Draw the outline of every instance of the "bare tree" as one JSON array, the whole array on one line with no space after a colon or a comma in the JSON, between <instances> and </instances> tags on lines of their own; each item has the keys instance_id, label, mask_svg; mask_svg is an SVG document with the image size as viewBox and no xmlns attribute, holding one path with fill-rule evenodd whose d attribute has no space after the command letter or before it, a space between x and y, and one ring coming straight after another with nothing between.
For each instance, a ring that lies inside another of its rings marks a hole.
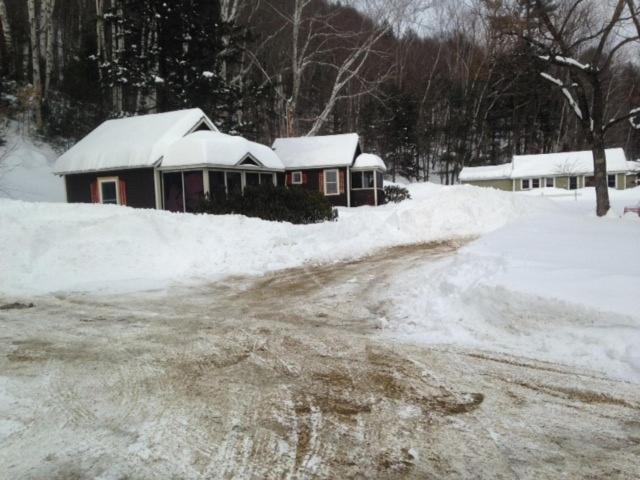
<instances>
[{"instance_id":1,"label":"bare tree","mask_svg":"<svg viewBox=\"0 0 640 480\"><path fill-rule=\"evenodd\" d=\"M372 0L357 2L359 6L378 22L351 28L341 28L337 26L337 10L320 13L311 0L294 0L291 12L284 11L273 3L268 3L273 10L291 30L291 47L287 70L289 74L288 95L285 99L286 135L291 136L299 134L300 122L299 105L304 86L305 74L313 68L320 68L329 79L330 88L318 114L312 121L306 132L308 136L316 135L329 119L339 101L372 92L378 84L384 80L384 74L373 81L364 78L363 73L368 60L377 53L376 46L381 39L392 32L400 23L399 19L408 18L418 14L419 7L424 10L429 2L412 0L396 0L390 1ZM346 89L353 81L361 83L362 89Z\"/></svg>"},{"instance_id":2,"label":"bare tree","mask_svg":"<svg viewBox=\"0 0 640 480\"><path fill-rule=\"evenodd\" d=\"M606 215L610 207L608 191L606 161L606 137L610 129L622 122L629 121L635 128L640 128L640 109L636 108L613 118L607 116L607 85L611 80L612 67L617 57L628 44L640 45L640 28L636 34L627 34L629 23L639 27L638 17L631 0L617 0L607 3L584 0L572 0L561 3L560 8L554 9L545 0L528 0L525 4L524 20L516 25L517 34L532 46L548 71L541 72L542 77L558 88L577 119L581 130L593 153L595 182L597 202L596 211L598 216ZM560 73L555 74L553 68Z\"/></svg>"}]
</instances>

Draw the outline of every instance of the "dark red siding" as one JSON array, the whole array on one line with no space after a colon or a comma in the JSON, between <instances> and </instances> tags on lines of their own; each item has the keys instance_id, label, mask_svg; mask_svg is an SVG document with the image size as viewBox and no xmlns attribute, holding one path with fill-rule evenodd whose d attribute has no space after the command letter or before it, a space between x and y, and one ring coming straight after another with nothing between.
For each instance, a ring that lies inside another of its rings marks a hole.
<instances>
[{"instance_id":1,"label":"dark red siding","mask_svg":"<svg viewBox=\"0 0 640 480\"><path fill-rule=\"evenodd\" d=\"M144 169L134 169L107 171L96 173L87 173L66 175L65 178L67 193L67 201L70 203L91 203L91 184L96 181L99 177L119 177L120 181L124 181L126 188L126 198L128 206L139 208L155 208L154 170L150 168Z\"/></svg>"},{"instance_id":2,"label":"dark red siding","mask_svg":"<svg viewBox=\"0 0 640 480\"><path fill-rule=\"evenodd\" d=\"M352 190L351 195L351 206L354 207L366 205L375 206L375 197L373 189L358 189L356 190ZM378 188L378 205L382 205L384 202L384 190Z\"/></svg>"},{"instance_id":3,"label":"dark red siding","mask_svg":"<svg viewBox=\"0 0 640 480\"><path fill-rule=\"evenodd\" d=\"M324 170L335 170L331 168L326 169L300 169L287 171L287 185L295 186L303 188L307 190L318 191L324 194L324 188L320 181L320 173L324 172ZM346 182L347 168L337 168L342 181L343 179L345 184L341 189L345 192L338 195L330 195L326 196L331 205L336 206L347 206L347 187ZM299 185L291 185L290 180L293 171L299 171L303 173L304 184Z\"/></svg>"}]
</instances>

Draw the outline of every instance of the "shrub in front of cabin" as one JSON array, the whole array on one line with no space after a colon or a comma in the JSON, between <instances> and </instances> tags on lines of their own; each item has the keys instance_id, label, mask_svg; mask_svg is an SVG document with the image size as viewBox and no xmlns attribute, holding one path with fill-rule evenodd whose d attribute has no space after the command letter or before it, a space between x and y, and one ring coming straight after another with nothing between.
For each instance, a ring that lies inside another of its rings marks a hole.
<instances>
[{"instance_id":1,"label":"shrub in front of cabin","mask_svg":"<svg viewBox=\"0 0 640 480\"><path fill-rule=\"evenodd\" d=\"M205 198L199 211L203 213L216 214L237 214L264 219L264 220L289 222L295 224L305 224L332 221L337 218L337 212L321 193L308 191L297 187L286 188L282 186L262 185L258 186L247 186L242 194L233 194L226 196L209 197Z\"/></svg>"},{"instance_id":2,"label":"shrub in front of cabin","mask_svg":"<svg viewBox=\"0 0 640 480\"><path fill-rule=\"evenodd\" d=\"M411 199L411 196L409 192L406 188L395 185L388 185L384 187L385 199L385 203L399 203L405 200Z\"/></svg>"}]
</instances>

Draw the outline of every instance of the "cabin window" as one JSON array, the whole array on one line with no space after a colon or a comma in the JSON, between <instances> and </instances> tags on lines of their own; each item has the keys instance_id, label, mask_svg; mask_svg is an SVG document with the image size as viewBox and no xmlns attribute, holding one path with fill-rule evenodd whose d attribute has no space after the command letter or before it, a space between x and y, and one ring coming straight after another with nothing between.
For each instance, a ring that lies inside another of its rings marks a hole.
<instances>
[{"instance_id":1,"label":"cabin window","mask_svg":"<svg viewBox=\"0 0 640 480\"><path fill-rule=\"evenodd\" d=\"M377 180L377 188L382 190L384 182L383 174L380 172L376 172Z\"/></svg>"},{"instance_id":2,"label":"cabin window","mask_svg":"<svg viewBox=\"0 0 640 480\"><path fill-rule=\"evenodd\" d=\"M209 173L210 187L210 193L211 197L217 200L224 200L226 196L226 189L225 172L217 171L212 171Z\"/></svg>"},{"instance_id":3,"label":"cabin window","mask_svg":"<svg viewBox=\"0 0 640 480\"><path fill-rule=\"evenodd\" d=\"M353 172L352 175L352 180L351 185L352 189L361 189L363 184L362 181L362 172Z\"/></svg>"},{"instance_id":4,"label":"cabin window","mask_svg":"<svg viewBox=\"0 0 640 480\"><path fill-rule=\"evenodd\" d=\"M263 185L274 185L273 174L269 173L262 173L264 174L260 174L260 184Z\"/></svg>"},{"instance_id":5,"label":"cabin window","mask_svg":"<svg viewBox=\"0 0 640 480\"><path fill-rule=\"evenodd\" d=\"M110 177L108 178L100 178L98 179L100 198L100 203L105 204L118 204L118 177Z\"/></svg>"},{"instance_id":6,"label":"cabin window","mask_svg":"<svg viewBox=\"0 0 640 480\"><path fill-rule=\"evenodd\" d=\"M296 172L292 172L291 179L291 183L294 184L298 185L303 183L303 177L302 172L298 171L294 171Z\"/></svg>"},{"instance_id":7,"label":"cabin window","mask_svg":"<svg viewBox=\"0 0 640 480\"><path fill-rule=\"evenodd\" d=\"M616 188L616 175L609 175L607 176L608 186L610 188Z\"/></svg>"},{"instance_id":8,"label":"cabin window","mask_svg":"<svg viewBox=\"0 0 640 480\"><path fill-rule=\"evenodd\" d=\"M230 195L234 194L238 194L242 192L242 174L239 172L226 172L227 186L227 193Z\"/></svg>"},{"instance_id":9,"label":"cabin window","mask_svg":"<svg viewBox=\"0 0 640 480\"><path fill-rule=\"evenodd\" d=\"M241 165L254 166L260 166L258 163L251 158L250 157L246 157L241 163Z\"/></svg>"},{"instance_id":10,"label":"cabin window","mask_svg":"<svg viewBox=\"0 0 640 480\"><path fill-rule=\"evenodd\" d=\"M256 186L260 184L260 174L258 173L247 173L249 172L245 173L245 178L246 186Z\"/></svg>"},{"instance_id":11,"label":"cabin window","mask_svg":"<svg viewBox=\"0 0 640 480\"><path fill-rule=\"evenodd\" d=\"M186 212L195 212L200 205L204 197L203 175L202 171L189 171L183 173L184 177L184 184Z\"/></svg>"},{"instance_id":12,"label":"cabin window","mask_svg":"<svg viewBox=\"0 0 640 480\"><path fill-rule=\"evenodd\" d=\"M521 189L524 190L528 190L531 188L529 179L522 179L521 182Z\"/></svg>"},{"instance_id":13,"label":"cabin window","mask_svg":"<svg viewBox=\"0 0 640 480\"><path fill-rule=\"evenodd\" d=\"M373 171L364 171L360 172L352 172L352 189L374 189L374 175L381 175L378 179L379 185L380 187L382 185L381 174Z\"/></svg>"},{"instance_id":14,"label":"cabin window","mask_svg":"<svg viewBox=\"0 0 640 480\"><path fill-rule=\"evenodd\" d=\"M572 190L574 190L578 188L578 177L574 176L570 176L572 177L569 177L569 188Z\"/></svg>"},{"instance_id":15,"label":"cabin window","mask_svg":"<svg viewBox=\"0 0 640 480\"><path fill-rule=\"evenodd\" d=\"M540 187L540 179L536 178L535 178L531 180L531 185L533 189L541 188Z\"/></svg>"},{"instance_id":16,"label":"cabin window","mask_svg":"<svg viewBox=\"0 0 640 480\"><path fill-rule=\"evenodd\" d=\"M178 172L172 173L163 173L164 208L169 211L176 212L184 212L184 201L183 190L182 173Z\"/></svg>"},{"instance_id":17,"label":"cabin window","mask_svg":"<svg viewBox=\"0 0 640 480\"><path fill-rule=\"evenodd\" d=\"M554 188L555 186L555 179L552 177L547 177L545 180L545 186L548 188Z\"/></svg>"},{"instance_id":18,"label":"cabin window","mask_svg":"<svg viewBox=\"0 0 640 480\"><path fill-rule=\"evenodd\" d=\"M324 191L325 195L339 195L339 187L338 172L337 168L332 170L324 170Z\"/></svg>"},{"instance_id":19,"label":"cabin window","mask_svg":"<svg viewBox=\"0 0 640 480\"><path fill-rule=\"evenodd\" d=\"M374 187L374 172L372 171L365 171L367 172L362 172L363 178L363 187L369 189L375 188Z\"/></svg>"}]
</instances>

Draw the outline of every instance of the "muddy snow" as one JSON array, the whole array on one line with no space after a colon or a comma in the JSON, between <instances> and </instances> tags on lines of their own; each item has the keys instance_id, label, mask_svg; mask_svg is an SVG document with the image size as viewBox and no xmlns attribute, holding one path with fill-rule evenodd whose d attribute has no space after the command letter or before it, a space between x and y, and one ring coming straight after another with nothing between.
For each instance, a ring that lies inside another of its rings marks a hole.
<instances>
[{"instance_id":1,"label":"muddy snow","mask_svg":"<svg viewBox=\"0 0 640 480\"><path fill-rule=\"evenodd\" d=\"M257 278L235 277L220 283L120 295L66 294L33 298L33 307L0 309L0 470L5 478L55 479L82 478L256 478L635 478L640 467L640 388L637 384L611 380L594 371L466 346L415 346L393 339L386 328L398 312L388 297L398 276L420 264L443 261L460 246L448 243L395 248L352 263L287 270Z\"/></svg>"}]
</instances>

